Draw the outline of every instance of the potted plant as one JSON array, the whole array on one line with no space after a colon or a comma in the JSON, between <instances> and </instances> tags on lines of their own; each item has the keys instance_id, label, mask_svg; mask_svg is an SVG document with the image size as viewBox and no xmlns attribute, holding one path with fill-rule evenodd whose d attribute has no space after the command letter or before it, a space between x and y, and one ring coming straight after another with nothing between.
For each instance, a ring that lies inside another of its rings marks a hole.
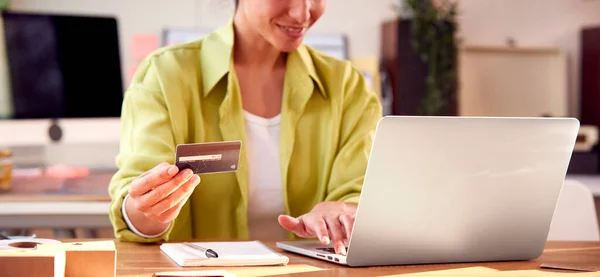
<instances>
[{"instance_id":1,"label":"potted plant","mask_svg":"<svg viewBox=\"0 0 600 277\"><path fill-rule=\"evenodd\" d=\"M455 113L456 105L457 75L457 52L458 44L456 36L457 28L456 16L457 12L457 6L455 2L447 0L403 0L403 7L395 7L400 17L410 21L410 38L413 49L425 66L426 70L425 83L425 90L422 94L418 111L422 115L446 115Z\"/></svg>"},{"instance_id":2,"label":"potted plant","mask_svg":"<svg viewBox=\"0 0 600 277\"><path fill-rule=\"evenodd\" d=\"M8 10L10 5L10 0L0 0L0 10Z\"/></svg>"}]
</instances>

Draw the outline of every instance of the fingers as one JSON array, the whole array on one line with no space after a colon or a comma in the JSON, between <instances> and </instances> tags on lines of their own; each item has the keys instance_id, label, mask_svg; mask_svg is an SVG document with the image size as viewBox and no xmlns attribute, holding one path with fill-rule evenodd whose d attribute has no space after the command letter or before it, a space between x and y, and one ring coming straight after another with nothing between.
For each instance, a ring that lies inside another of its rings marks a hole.
<instances>
[{"instance_id":1,"label":"fingers","mask_svg":"<svg viewBox=\"0 0 600 277\"><path fill-rule=\"evenodd\" d=\"M346 255L344 240L345 240L345 232L343 227L338 217L326 217L325 220L326 226L327 224L328 231L331 236L332 241L334 249L337 254Z\"/></svg>"},{"instance_id":2,"label":"fingers","mask_svg":"<svg viewBox=\"0 0 600 277\"><path fill-rule=\"evenodd\" d=\"M168 223L175 219L186 202L189 197L193 194L195 188L200 182L200 177L192 174L192 178L186 180L170 194L153 206L147 209L143 214L148 218L164 224ZM166 184L160 187L170 187ZM181 175L185 174L182 170Z\"/></svg>"},{"instance_id":3,"label":"fingers","mask_svg":"<svg viewBox=\"0 0 600 277\"><path fill-rule=\"evenodd\" d=\"M295 233L297 236L305 238L313 237L315 233L312 233L308 232L304 223L301 216L297 218L285 215L281 215L278 217L278 221L281 226L287 230Z\"/></svg>"},{"instance_id":4,"label":"fingers","mask_svg":"<svg viewBox=\"0 0 600 277\"><path fill-rule=\"evenodd\" d=\"M298 231L301 223L299 219L286 215L279 215L278 220L279 224L285 229L289 231L295 232Z\"/></svg>"},{"instance_id":5,"label":"fingers","mask_svg":"<svg viewBox=\"0 0 600 277\"><path fill-rule=\"evenodd\" d=\"M302 216L308 235L315 236L324 244L328 244L332 243L336 253L342 255L346 255L345 240L349 240L354 222L353 216L346 214L335 216L323 216L319 214L307 214Z\"/></svg>"},{"instance_id":6,"label":"fingers","mask_svg":"<svg viewBox=\"0 0 600 277\"><path fill-rule=\"evenodd\" d=\"M353 227L354 223L354 217L351 216L346 214L343 214L339 216L339 220L343 227L344 231L345 238L346 240L350 240Z\"/></svg>"},{"instance_id":7,"label":"fingers","mask_svg":"<svg viewBox=\"0 0 600 277\"><path fill-rule=\"evenodd\" d=\"M315 237L315 232L306 228L304 221L303 216L296 218L286 215L280 215L278 218L279 224L284 228L289 231L294 232L297 236L305 238Z\"/></svg>"},{"instance_id":8,"label":"fingers","mask_svg":"<svg viewBox=\"0 0 600 277\"><path fill-rule=\"evenodd\" d=\"M179 173L174 177L170 180L160 185L154 189L141 196L131 196L138 201L136 201L137 206L135 207L139 210L143 212L148 212L149 209L166 198L173 193L181 188L181 186L185 184L189 181L195 176L190 169L185 169Z\"/></svg>"},{"instance_id":9,"label":"fingers","mask_svg":"<svg viewBox=\"0 0 600 277\"><path fill-rule=\"evenodd\" d=\"M302 217L305 227L304 227L310 235L317 237L321 243L326 244L330 244L330 236L324 219L321 215L317 214L307 214Z\"/></svg>"},{"instance_id":10,"label":"fingers","mask_svg":"<svg viewBox=\"0 0 600 277\"><path fill-rule=\"evenodd\" d=\"M170 180L174 175L178 173L178 169L175 165L171 165L167 163L162 163L141 175L137 178L132 181L129 192L130 196L141 196L155 188L157 186Z\"/></svg>"},{"instance_id":11,"label":"fingers","mask_svg":"<svg viewBox=\"0 0 600 277\"><path fill-rule=\"evenodd\" d=\"M347 254L345 242L349 240L353 231L355 207L347 205L343 203L323 203L325 204L315 206L312 211L297 218L282 215L278 218L281 225L286 229L295 233L301 237L317 237L321 243L328 245L331 243L337 254L343 255Z\"/></svg>"},{"instance_id":12,"label":"fingers","mask_svg":"<svg viewBox=\"0 0 600 277\"><path fill-rule=\"evenodd\" d=\"M147 217L151 219L164 224L168 223L172 221L176 218L180 211L183 206L184 204L185 206L186 201L182 201L177 204L177 205L158 215L148 215ZM190 195L191 197L191 192L186 198L187 199Z\"/></svg>"},{"instance_id":13,"label":"fingers","mask_svg":"<svg viewBox=\"0 0 600 277\"><path fill-rule=\"evenodd\" d=\"M171 193L165 198L161 200L147 210L147 213L155 215L159 215L164 213L172 208L176 206L181 202L186 202L187 198L191 195L195 188L200 182L200 177L197 175L193 175L193 177L186 181L181 186Z\"/></svg>"}]
</instances>

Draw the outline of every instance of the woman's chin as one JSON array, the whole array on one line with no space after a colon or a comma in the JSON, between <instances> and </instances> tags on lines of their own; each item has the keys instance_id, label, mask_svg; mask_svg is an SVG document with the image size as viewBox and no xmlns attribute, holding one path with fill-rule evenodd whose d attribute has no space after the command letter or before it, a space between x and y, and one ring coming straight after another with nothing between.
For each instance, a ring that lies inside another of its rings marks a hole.
<instances>
[{"instance_id":1,"label":"woman's chin","mask_svg":"<svg viewBox=\"0 0 600 277\"><path fill-rule=\"evenodd\" d=\"M276 46L277 49L282 52L292 52L299 48L300 47L302 43L302 40L300 39L296 40L295 40L292 42L288 41L284 42L277 42L275 46Z\"/></svg>"}]
</instances>

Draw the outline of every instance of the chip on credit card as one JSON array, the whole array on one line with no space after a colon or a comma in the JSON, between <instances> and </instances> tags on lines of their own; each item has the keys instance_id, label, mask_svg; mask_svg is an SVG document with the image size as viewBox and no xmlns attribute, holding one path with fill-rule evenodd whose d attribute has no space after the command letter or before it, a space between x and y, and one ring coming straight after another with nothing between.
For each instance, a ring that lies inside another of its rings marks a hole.
<instances>
[{"instance_id":1,"label":"chip on credit card","mask_svg":"<svg viewBox=\"0 0 600 277\"><path fill-rule=\"evenodd\" d=\"M237 170L239 163L241 145L241 141L227 141L225 142L215 142L201 143L181 144L177 145L176 151L175 164L179 169L180 171L187 168L191 169L196 174L204 174L228 172L233 172Z\"/></svg>"}]
</instances>

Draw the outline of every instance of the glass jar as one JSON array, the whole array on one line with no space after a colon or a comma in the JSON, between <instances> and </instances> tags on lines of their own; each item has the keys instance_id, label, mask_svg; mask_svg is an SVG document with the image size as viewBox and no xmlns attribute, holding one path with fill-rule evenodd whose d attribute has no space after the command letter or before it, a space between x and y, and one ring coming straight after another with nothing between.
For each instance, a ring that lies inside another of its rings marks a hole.
<instances>
[{"instance_id":1,"label":"glass jar","mask_svg":"<svg viewBox=\"0 0 600 277\"><path fill-rule=\"evenodd\" d=\"M6 191L11 189L12 177L13 164L12 163L12 151L7 149L3 150L0 149L0 190Z\"/></svg>"}]
</instances>

